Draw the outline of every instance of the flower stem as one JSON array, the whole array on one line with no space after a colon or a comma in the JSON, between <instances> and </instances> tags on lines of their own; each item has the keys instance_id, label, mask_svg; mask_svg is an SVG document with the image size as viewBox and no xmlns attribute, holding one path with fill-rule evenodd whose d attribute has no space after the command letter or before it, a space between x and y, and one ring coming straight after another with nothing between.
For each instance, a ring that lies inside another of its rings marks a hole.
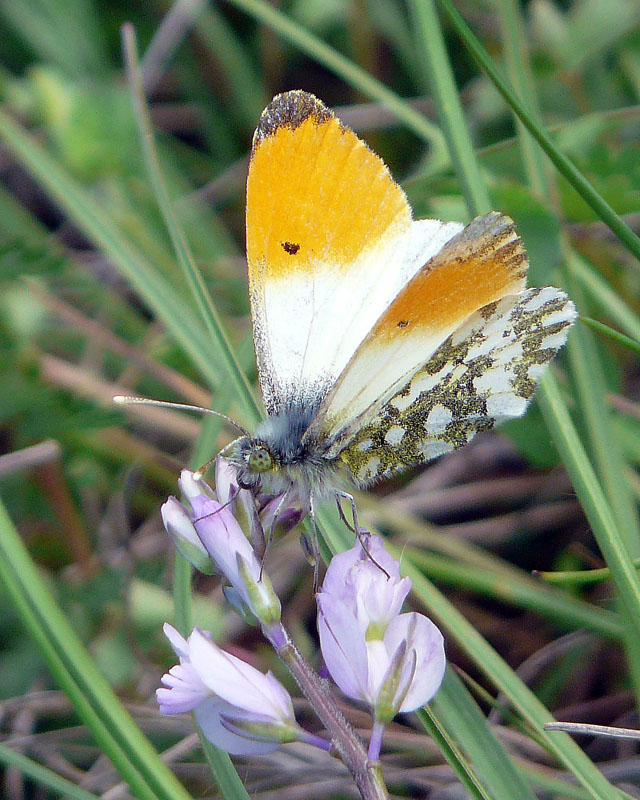
<instances>
[{"instance_id":1,"label":"flower stem","mask_svg":"<svg viewBox=\"0 0 640 800\"><path fill-rule=\"evenodd\" d=\"M330 741L321 737L305 731L305 736L299 740L306 743L319 748L326 751L330 751L332 745Z\"/></svg>"},{"instance_id":2,"label":"flower stem","mask_svg":"<svg viewBox=\"0 0 640 800\"><path fill-rule=\"evenodd\" d=\"M379 761L380 754L385 727L385 724L375 719L368 750L368 756L371 761Z\"/></svg>"},{"instance_id":3,"label":"flower stem","mask_svg":"<svg viewBox=\"0 0 640 800\"><path fill-rule=\"evenodd\" d=\"M363 800L388 800L388 794L384 782L379 762L370 760L363 743L344 717L337 704L326 685L297 649L284 628L280 628L286 639L284 644L275 648L278 655L289 670L303 693L330 734L333 747L347 767L354 779Z\"/></svg>"}]
</instances>

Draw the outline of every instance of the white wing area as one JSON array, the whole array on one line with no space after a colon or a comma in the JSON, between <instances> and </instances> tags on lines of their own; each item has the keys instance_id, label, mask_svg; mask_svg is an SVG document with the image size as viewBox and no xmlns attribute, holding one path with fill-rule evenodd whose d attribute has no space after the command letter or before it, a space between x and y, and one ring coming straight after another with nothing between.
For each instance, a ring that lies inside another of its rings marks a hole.
<instances>
[{"instance_id":1,"label":"white wing area","mask_svg":"<svg viewBox=\"0 0 640 800\"><path fill-rule=\"evenodd\" d=\"M297 403L317 403L330 389L366 336L400 291L425 263L440 251L447 241L464 228L460 223L446 223L436 220L411 221L407 227L391 229L373 244L365 243L357 258L348 265L322 263L260 281L260 266L256 266L256 291L251 296L255 338L260 362L264 400L270 414Z\"/></svg>"},{"instance_id":2,"label":"white wing area","mask_svg":"<svg viewBox=\"0 0 640 800\"><path fill-rule=\"evenodd\" d=\"M337 379L319 411L312 427L312 435L331 440L336 433L360 418L368 409L378 407L397 390L403 387L409 378L466 319L477 310L507 294L512 294L524 288L526 258L511 219L496 212L477 218L442 247L431 260L427 260L423 269L413 273L403 289L379 318Z\"/></svg>"}]
</instances>

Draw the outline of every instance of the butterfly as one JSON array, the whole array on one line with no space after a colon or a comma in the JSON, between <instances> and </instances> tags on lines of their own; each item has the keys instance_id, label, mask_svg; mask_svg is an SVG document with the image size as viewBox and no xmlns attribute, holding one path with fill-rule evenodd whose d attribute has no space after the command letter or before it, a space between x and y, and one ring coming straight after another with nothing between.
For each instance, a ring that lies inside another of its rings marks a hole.
<instances>
[{"instance_id":1,"label":"butterfly","mask_svg":"<svg viewBox=\"0 0 640 800\"><path fill-rule=\"evenodd\" d=\"M301 90L277 94L262 114L253 138L247 185L246 232L251 311L260 388L268 416L251 435L240 436L227 450L241 486L275 495L294 489L309 498L354 487L365 487L400 470L425 462L465 445L476 433L523 414L547 365L565 341L576 310L564 291L551 287L526 289L527 257L512 220L498 211L479 216L467 225L430 219L414 220L406 196L379 157L314 96Z\"/></svg>"}]
</instances>

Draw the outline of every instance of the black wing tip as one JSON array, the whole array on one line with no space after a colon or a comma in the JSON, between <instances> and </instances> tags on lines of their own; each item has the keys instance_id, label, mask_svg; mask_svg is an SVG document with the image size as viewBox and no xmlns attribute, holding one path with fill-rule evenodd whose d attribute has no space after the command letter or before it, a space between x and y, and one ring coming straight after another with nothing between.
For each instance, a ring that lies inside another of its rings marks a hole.
<instances>
[{"instance_id":1,"label":"black wing tip","mask_svg":"<svg viewBox=\"0 0 640 800\"><path fill-rule=\"evenodd\" d=\"M511 231L516 232L516 224L512 218L502 212L494 210L476 217L466 226L466 230L489 230L493 235L502 234L509 234Z\"/></svg>"},{"instance_id":2,"label":"black wing tip","mask_svg":"<svg viewBox=\"0 0 640 800\"><path fill-rule=\"evenodd\" d=\"M318 125L332 119L334 115L324 104L324 103L312 94L301 90L293 90L276 95L263 111L254 135L254 147L282 127L289 127L295 129L312 116Z\"/></svg>"}]
</instances>

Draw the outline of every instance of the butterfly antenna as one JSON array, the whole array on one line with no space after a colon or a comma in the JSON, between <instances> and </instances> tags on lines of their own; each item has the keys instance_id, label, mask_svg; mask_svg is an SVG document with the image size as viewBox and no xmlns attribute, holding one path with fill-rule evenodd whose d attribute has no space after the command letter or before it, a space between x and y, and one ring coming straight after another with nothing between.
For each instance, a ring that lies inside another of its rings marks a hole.
<instances>
[{"instance_id":1,"label":"butterfly antenna","mask_svg":"<svg viewBox=\"0 0 640 800\"><path fill-rule=\"evenodd\" d=\"M194 471L193 475L196 480L202 479L211 466L216 462L219 456L224 456L226 451L233 448L233 446L240 440L236 439L223 447L216 455L211 458L204 464ZM243 430L244 436L250 436L247 432Z\"/></svg>"},{"instance_id":2,"label":"butterfly antenna","mask_svg":"<svg viewBox=\"0 0 640 800\"><path fill-rule=\"evenodd\" d=\"M182 410L193 411L205 414L210 414L219 417L238 430L245 436L249 436L249 433L238 423L226 415L208 408L187 404L178 403L169 401L163 401L140 397L117 395L113 397L113 402L119 405L148 405L156 407L170 408Z\"/></svg>"}]
</instances>

